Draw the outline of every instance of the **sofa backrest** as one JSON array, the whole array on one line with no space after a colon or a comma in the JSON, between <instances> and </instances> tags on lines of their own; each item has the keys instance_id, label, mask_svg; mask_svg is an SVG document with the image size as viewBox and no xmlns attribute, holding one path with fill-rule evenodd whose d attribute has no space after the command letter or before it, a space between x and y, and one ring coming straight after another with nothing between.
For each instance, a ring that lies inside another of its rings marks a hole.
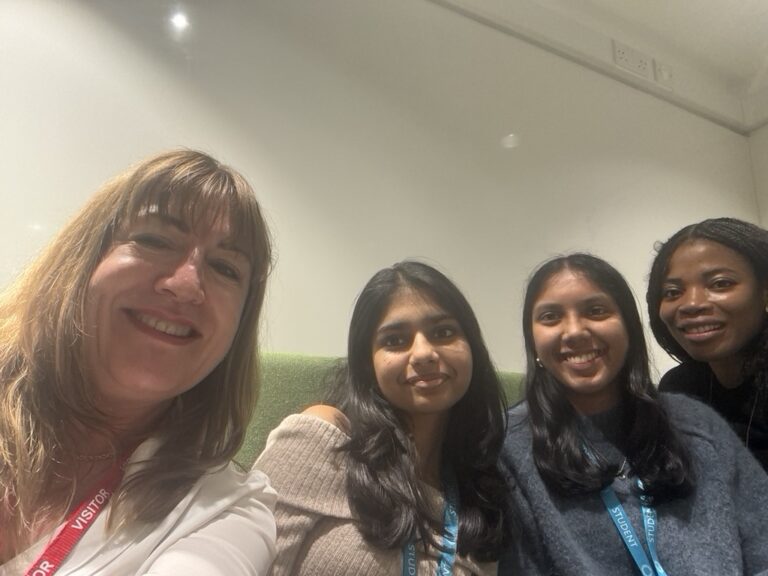
<instances>
[{"instance_id":1,"label":"sofa backrest","mask_svg":"<svg viewBox=\"0 0 768 576\"><path fill-rule=\"evenodd\" d=\"M263 449L269 432L279 424L288 415L299 412L310 405L321 401L325 394L326 384L329 371L338 364L339 359L331 357L319 357L295 354L265 352L260 355L261 365L262 385L255 414L250 423L244 443L236 457L237 461L245 468L249 468ZM522 397L522 374L499 371L509 406L515 403Z\"/></svg>"}]
</instances>

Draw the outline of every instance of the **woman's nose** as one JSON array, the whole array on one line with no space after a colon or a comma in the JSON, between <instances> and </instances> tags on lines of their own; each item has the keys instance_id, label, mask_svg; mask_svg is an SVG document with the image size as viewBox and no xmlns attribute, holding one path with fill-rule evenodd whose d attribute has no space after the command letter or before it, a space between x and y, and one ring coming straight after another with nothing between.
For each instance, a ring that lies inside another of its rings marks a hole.
<instances>
[{"instance_id":1,"label":"woman's nose","mask_svg":"<svg viewBox=\"0 0 768 576\"><path fill-rule=\"evenodd\" d=\"M565 317L563 324L563 338L571 340L590 335L583 317L577 314L570 314Z\"/></svg>"},{"instance_id":2,"label":"woman's nose","mask_svg":"<svg viewBox=\"0 0 768 576\"><path fill-rule=\"evenodd\" d=\"M693 315L698 314L707 309L710 304L704 289L700 287L690 287L685 292L679 309L682 314Z\"/></svg>"},{"instance_id":3,"label":"woman's nose","mask_svg":"<svg viewBox=\"0 0 768 576\"><path fill-rule=\"evenodd\" d=\"M172 296L180 302L199 304L205 300L205 293L203 285L203 260L199 250L193 250L180 262L165 274L160 277L156 285L156 291Z\"/></svg>"},{"instance_id":4,"label":"woman's nose","mask_svg":"<svg viewBox=\"0 0 768 576\"><path fill-rule=\"evenodd\" d=\"M420 333L417 333L413 341L411 349L411 363L415 365L438 361L437 360L438 356L434 346L426 336Z\"/></svg>"}]
</instances>

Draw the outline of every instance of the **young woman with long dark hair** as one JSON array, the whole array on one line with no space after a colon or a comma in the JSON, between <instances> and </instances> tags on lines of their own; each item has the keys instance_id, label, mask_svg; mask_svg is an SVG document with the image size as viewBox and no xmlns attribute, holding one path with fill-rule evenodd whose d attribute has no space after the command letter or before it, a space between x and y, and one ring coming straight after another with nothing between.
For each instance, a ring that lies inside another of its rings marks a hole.
<instances>
[{"instance_id":1,"label":"young woman with long dark hair","mask_svg":"<svg viewBox=\"0 0 768 576\"><path fill-rule=\"evenodd\" d=\"M709 408L684 396L660 396L651 382L642 325L632 292L623 277L605 261L587 254L574 254L547 261L531 276L524 299L523 324L527 358L526 401L511 410L501 462L510 479L510 502L523 527L523 535L501 560L500 574L617 575L643 575L758 574L768 570L768 538L763 527L768 520L768 477L723 420Z\"/></svg>"},{"instance_id":2,"label":"young woman with long dark hair","mask_svg":"<svg viewBox=\"0 0 768 576\"><path fill-rule=\"evenodd\" d=\"M505 531L501 508L506 488L496 466L504 429L503 394L476 318L464 296L448 278L427 264L405 261L379 271L369 281L358 298L350 323L347 365L340 372L330 399L335 406L314 406L302 414L288 417L270 436L267 447L254 466L267 472L279 494L276 516L278 527L278 555L272 569L273 576L296 575L494 574Z\"/></svg>"}]
</instances>

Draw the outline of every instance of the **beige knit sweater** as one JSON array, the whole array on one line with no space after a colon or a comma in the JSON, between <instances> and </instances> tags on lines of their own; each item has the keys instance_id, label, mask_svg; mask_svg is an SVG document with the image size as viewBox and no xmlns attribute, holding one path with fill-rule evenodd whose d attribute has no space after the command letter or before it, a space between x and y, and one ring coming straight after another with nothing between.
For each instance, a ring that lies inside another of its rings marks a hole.
<instances>
[{"instance_id":1,"label":"beige knit sweater","mask_svg":"<svg viewBox=\"0 0 768 576\"><path fill-rule=\"evenodd\" d=\"M311 415L290 415L269 436L266 447L253 466L267 474L278 493L278 501L275 512L277 524L277 556L271 570L271 576L400 576L402 568L402 551L379 549L365 542L355 526L345 493L345 455L334 450L348 437L333 424ZM496 574L496 564L478 564L468 558L456 556L453 574L463 576L490 576ZM434 575L436 570L436 555L431 549L427 555L422 548L417 547L418 575ZM434 490L435 505L442 511L442 496Z\"/></svg>"}]
</instances>

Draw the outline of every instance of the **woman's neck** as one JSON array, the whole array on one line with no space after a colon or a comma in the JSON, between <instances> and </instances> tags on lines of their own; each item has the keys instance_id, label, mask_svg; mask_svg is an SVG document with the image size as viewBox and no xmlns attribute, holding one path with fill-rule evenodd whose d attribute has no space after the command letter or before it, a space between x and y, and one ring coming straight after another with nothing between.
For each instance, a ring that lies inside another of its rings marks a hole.
<instances>
[{"instance_id":1,"label":"woman's neck","mask_svg":"<svg viewBox=\"0 0 768 576\"><path fill-rule=\"evenodd\" d=\"M447 422L447 418L444 414L436 415L420 415L416 418L411 418L410 429L417 454L417 474L419 479L437 488L441 486L440 474L442 447Z\"/></svg>"},{"instance_id":2,"label":"woman's neck","mask_svg":"<svg viewBox=\"0 0 768 576\"><path fill-rule=\"evenodd\" d=\"M617 406L620 402L620 395L617 387L614 383L610 386L599 392L593 394L579 393L572 393L567 396L571 404L578 413L584 416L588 416L605 412Z\"/></svg>"},{"instance_id":3,"label":"woman's neck","mask_svg":"<svg viewBox=\"0 0 768 576\"><path fill-rule=\"evenodd\" d=\"M124 410L118 414L113 411L106 411L104 415L105 427L93 428L85 425L75 426L72 433L73 443L77 448L74 457L76 465L110 459L134 448L149 436L168 407L166 403L154 411L138 411L130 413Z\"/></svg>"},{"instance_id":4,"label":"woman's neck","mask_svg":"<svg viewBox=\"0 0 768 576\"><path fill-rule=\"evenodd\" d=\"M738 356L732 356L724 359L713 361L708 363L710 368L723 388L733 389L741 385L743 378L743 371L744 359Z\"/></svg>"}]
</instances>

